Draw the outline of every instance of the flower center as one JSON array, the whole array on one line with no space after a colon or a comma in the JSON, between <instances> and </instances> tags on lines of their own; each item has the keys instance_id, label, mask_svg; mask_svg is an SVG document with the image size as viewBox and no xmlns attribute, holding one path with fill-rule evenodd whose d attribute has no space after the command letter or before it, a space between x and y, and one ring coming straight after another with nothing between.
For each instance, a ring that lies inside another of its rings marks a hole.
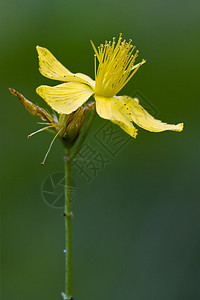
<instances>
[{"instance_id":1,"label":"flower center","mask_svg":"<svg viewBox=\"0 0 200 300\"><path fill-rule=\"evenodd\" d=\"M119 37L117 44L114 37L112 42L110 41L100 45L97 50L92 41L91 42L93 48L95 52L95 88L94 93L106 97L111 97L117 94L126 84L132 77L142 64L146 62L143 59L138 65L134 65L135 60L138 55L138 49L133 56L133 52L136 48L131 44L132 40L127 41L125 40L122 41L122 33ZM96 62L96 57L98 60L98 67L97 69Z\"/></svg>"}]
</instances>

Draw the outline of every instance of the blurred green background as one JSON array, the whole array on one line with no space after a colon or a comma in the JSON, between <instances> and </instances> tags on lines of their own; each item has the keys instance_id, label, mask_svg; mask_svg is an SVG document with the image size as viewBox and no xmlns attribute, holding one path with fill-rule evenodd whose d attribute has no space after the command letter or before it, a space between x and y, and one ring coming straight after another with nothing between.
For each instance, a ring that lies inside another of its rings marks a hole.
<instances>
[{"instance_id":1,"label":"blurred green background","mask_svg":"<svg viewBox=\"0 0 200 300\"><path fill-rule=\"evenodd\" d=\"M199 155L199 111L200 107L199 94L200 64L199 23L200 1L115 0L87 1L51 0L47 1L1 0L0 4L1 128L1 193L2 197L1 214L2 231L1 238L2 255L1 272L2 300L23 300L61 299L60 293L64 288L64 221L61 215L63 209L56 209L46 205L41 196L41 187L46 177L55 172L63 172L63 150L58 140L55 144L43 168L40 164L52 138L47 132L39 134L28 141L27 135L41 127L36 124L37 119L28 114L16 98L9 94L8 87L15 88L33 102L45 107L44 101L35 93L35 88L41 84L55 85L56 81L48 80L40 75L35 47L38 45L46 47L66 66L73 72L81 72L93 77L93 51L90 44L90 38L97 45L122 32L125 39L131 38L140 51L138 62L144 57L148 62L141 68L120 94L132 95L138 90L157 112L156 117L169 123L185 122L185 127L183 133L169 132L154 134L140 129L137 139L129 142L90 183L76 173L73 177L77 187L77 194L72 204L74 213L73 224L73 295L76 300L101 299L166 300L200 300L200 248ZM97 117L89 138L105 121Z\"/></svg>"}]
</instances>

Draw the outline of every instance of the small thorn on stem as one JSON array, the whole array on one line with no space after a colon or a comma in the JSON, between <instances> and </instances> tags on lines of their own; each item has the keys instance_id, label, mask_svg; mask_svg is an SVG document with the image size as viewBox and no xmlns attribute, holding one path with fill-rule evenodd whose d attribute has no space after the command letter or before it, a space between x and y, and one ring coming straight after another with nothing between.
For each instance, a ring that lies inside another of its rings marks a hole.
<instances>
[{"instance_id":1,"label":"small thorn on stem","mask_svg":"<svg viewBox=\"0 0 200 300\"><path fill-rule=\"evenodd\" d=\"M63 214L62 212L62 216L65 217L66 215L65 211Z\"/></svg>"}]
</instances>

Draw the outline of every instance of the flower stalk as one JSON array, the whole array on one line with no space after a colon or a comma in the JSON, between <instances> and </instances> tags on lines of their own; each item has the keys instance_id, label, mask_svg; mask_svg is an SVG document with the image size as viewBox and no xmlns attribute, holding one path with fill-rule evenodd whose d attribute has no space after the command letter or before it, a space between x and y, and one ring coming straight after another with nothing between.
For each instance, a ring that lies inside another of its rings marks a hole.
<instances>
[{"instance_id":1,"label":"flower stalk","mask_svg":"<svg viewBox=\"0 0 200 300\"><path fill-rule=\"evenodd\" d=\"M71 300L72 298L71 293L72 295L72 243L71 224L72 214L70 205L71 195L71 165L70 150L68 147L66 150L66 155L64 159L65 161L65 206L64 210L65 226L65 275L65 293L62 293L63 298L67 300Z\"/></svg>"}]
</instances>

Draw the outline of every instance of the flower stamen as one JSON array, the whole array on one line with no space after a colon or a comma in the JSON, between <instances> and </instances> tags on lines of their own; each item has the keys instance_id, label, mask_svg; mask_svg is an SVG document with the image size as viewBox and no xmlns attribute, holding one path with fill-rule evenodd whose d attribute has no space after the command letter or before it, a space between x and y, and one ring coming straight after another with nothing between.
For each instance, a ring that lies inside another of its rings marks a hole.
<instances>
[{"instance_id":1,"label":"flower stamen","mask_svg":"<svg viewBox=\"0 0 200 300\"><path fill-rule=\"evenodd\" d=\"M134 55L132 54L136 47L132 45L132 40L126 41L125 38L122 42L122 34L120 34L119 38L117 43L115 43L115 38L113 38L113 41L105 41L105 45L101 44L97 49L91 40L91 43L96 55L95 58L95 82L96 80L95 89L95 94L100 95L106 97L112 97L118 93L132 77L139 68L145 61L144 60L140 63L135 66L134 67L134 63L139 51L136 51ZM96 63L96 57L98 60L98 69Z\"/></svg>"},{"instance_id":2,"label":"flower stamen","mask_svg":"<svg viewBox=\"0 0 200 300\"><path fill-rule=\"evenodd\" d=\"M94 54L94 62L95 76L95 81L96 79L96 74L97 76L96 71L96 60L97 56L98 55Z\"/></svg>"}]
</instances>

